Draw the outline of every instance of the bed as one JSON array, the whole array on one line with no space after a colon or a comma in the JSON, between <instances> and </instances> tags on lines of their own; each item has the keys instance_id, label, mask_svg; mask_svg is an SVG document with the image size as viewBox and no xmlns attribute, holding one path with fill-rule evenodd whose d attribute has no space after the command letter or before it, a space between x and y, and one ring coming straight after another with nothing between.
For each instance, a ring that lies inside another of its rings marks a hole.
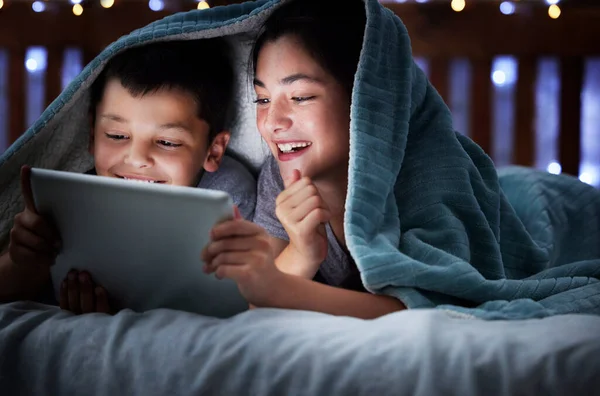
<instances>
[{"instance_id":1,"label":"bed","mask_svg":"<svg viewBox=\"0 0 600 396\"><path fill-rule=\"evenodd\" d=\"M366 209L358 188L351 189L349 204L351 215L346 221L350 247L369 291L398 296L411 309L369 321L293 310L255 309L225 320L162 309L141 313L124 310L114 316L98 314L76 316L52 306L27 301L0 305L0 387L6 394L33 395L86 394L152 394L349 395L376 394L411 395L576 395L597 394L600 384L600 245L578 237L580 232L592 237L600 231L600 208L597 191L571 178L560 178L516 168L498 175L481 149L462 136L437 128L450 120L442 101L410 57L401 62L412 79L399 79L399 91L412 85L419 97L395 109L408 117L413 112L421 116L413 125L439 119L435 131L453 143L463 165L472 167L465 182L494 189L502 207L496 214L521 219L506 230L520 229L523 241L511 241L515 257L529 242L540 257L554 252L549 242L559 234L562 251L576 252L565 259L567 263L519 278L508 269L498 280L488 274L498 268L491 266L472 271L468 260L454 260L455 266L438 266L433 277L397 276L397 284L384 283L378 254L385 248L391 258L405 242L415 274L433 250L415 251L403 236L385 232L393 225L399 209L387 198L409 193L401 186L387 185L386 195L372 198L370 205L381 204L374 235L361 234L359 217ZM86 108L89 98L88 88L110 56L128 47L150 41L225 35L235 41L239 70L245 70L254 30L283 1L266 0L210 10L173 15L125 36L95 58L23 136L0 158L1 209L0 246L6 246L11 219L21 206L17 172L22 164L80 172L88 170L92 162L87 151ZM267 152L256 136L254 114L248 100L248 86L240 85L234 148L251 168L257 171ZM360 187L364 169L379 164L355 161L351 165L351 185ZM400 22L374 0L365 1L370 13L401 26ZM569 210L580 214L574 232L552 216ZM571 192L582 199L579 206L557 204L552 197L575 187ZM524 185L547 186L537 203L548 201L554 205L531 205L527 198L541 190L520 188ZM440 111L420 113L413 109L428 100ZM364 82L355 92L356 103L365 103L367 95ZM357 119L374 120L359 106L352 108ZM526 217L533 212L548 215L546 220ZM376 37L377 18L371 23L370 38ZM355 135L350 147L354 150L363 143ZM409 145L420 146L414 139L401 154L411 155ZM380 157L397 153L393 144ZM470 300L470 305L457 304L460 299ZM386 118L377 119L384 130ZM367 72L357 78L369 80ZM360 160L360 151L350 155Z\"/></svg>"}]
</instances>

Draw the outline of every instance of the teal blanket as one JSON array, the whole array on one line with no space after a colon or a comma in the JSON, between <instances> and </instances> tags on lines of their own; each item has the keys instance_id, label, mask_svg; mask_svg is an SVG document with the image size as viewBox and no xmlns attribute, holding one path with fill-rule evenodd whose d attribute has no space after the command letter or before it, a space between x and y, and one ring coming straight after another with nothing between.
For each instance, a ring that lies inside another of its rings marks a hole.
<instances>
[{"instance_id":1,"label":"teal blanket","mask_svg":"<svg viewBox=\"0 0 600 396\"><path fill-rule=\"evenodd\" d=\"M351 155L345 225L348 247L360 270L364 284L372 292L396 296L410 308L440 307L489 319L528 318L579 312L600 314L600 192L572 178L516 168L498 173L489 157L472 141L454 131L449 110L412 59L409 37L401 20L375 0L366 0L367 22L365 41L355 82L351 113ZM125 36L102 52L43 114L38 121L0 159L0 247L6 246L12 217L22 208L18 182L19 167L23 164L80 172L90 169L91 161L87 152L89 87L111 56L125 48L157 40L192 39L216 36L228 36L236 48L240 75L239 114L232 143L234 151L252 166L258 166L267 153L260 145L254 119L246 61L256 32L266 17L285 0L264 0L201 11L197 10L170 16Z\"/></svg>"},{"instance_id":2,"label":"teal blanket","mask_svg":"<svg viewBox=\"0 0 600 396\"><path fill-rule=\"evenodd\" d=\"M361 271L363 282L371 291L396 296L410 308L438 307L458 310L484 318L526 318L577 312L600 314L600 192L574 179L518 168L498 174L491 159L472 141L454 131L450 113L440 97L413 61L408 33L401 21L375 1L367 1L368 19L365 42L356 79L352 106L350 179L345 222L347 244Z\"/></svg>"}]
</instances>

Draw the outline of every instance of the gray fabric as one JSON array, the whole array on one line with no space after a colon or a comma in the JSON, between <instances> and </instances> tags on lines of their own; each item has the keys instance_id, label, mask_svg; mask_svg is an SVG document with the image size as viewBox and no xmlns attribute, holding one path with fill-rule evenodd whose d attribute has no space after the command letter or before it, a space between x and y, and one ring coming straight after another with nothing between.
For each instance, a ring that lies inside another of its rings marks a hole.
<instances>
[{"instance_id":1,"label":"gray fabric","mask_svg":"<svg viewBox=\"0 0 600 396\"><path fill-rule=\"evenodd\" d=\"M234 203L238 206L243 217L248 220L252 221L254 215L256 200L256 179L245 166L233 158L225 155L217 172L205 172L202 177L198 185L199 188L224 191L230 194Z\"/></svg>"},{"instance_id":2,"label":"gray fabric","mask_svg":"<svg viewBox=\"0 0 600 396\"><path fill-rule=\"evenodd\" d=\"M156 310L142 314L124 311L115 316L96 314L75 316L55 308L25 303L0 305L0 388L3 395L37 396L76 395L261 395L345 395L502 396L533 395L595 395L600 387L600 316L570 315L523 321L487 321L465 318L439 310L406 310L374 320L362 320L291 310L257 309L223 320L168 310Z\"/></svg>"},{"instance_id":3,"label":"gray fabric","mask_svg":"<svg viewBox=\"0 0 600 396\"><path fill-rule=\"evenodd\" d=\"M277 162L274 156L270 155L265 162L259 176L257 190L257 201L254 222L264 227L271 236L287 241L290 239L283 226L277 218L275 213L276 201L277 196L284 190L283 180L280 174ZM362 285L358 271L350 255L340 244L336 238L329 224L327 224L328 248L327 256L319 270L319 276L315 279L333 286L355 289L362 289Z\"/></svg>"}]
</instances>

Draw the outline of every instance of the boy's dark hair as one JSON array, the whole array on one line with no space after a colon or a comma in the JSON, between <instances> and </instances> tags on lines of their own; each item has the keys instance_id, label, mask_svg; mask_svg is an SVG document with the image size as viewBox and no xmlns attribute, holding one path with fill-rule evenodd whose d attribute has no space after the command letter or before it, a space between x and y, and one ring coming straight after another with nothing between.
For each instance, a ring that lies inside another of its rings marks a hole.
<instances>
[{"instance_id":1,"label":"boy's dark hair","mask_svg":"<svg viewBox=\"0 0 600 396\"><path fill-rule=\"evenodd\" d=\"M232 100L235 76L230 56L231 52L227 42L221 38L211 39L159 42L129 49L110 59L104 70L92 85L90 109L93 121L95 121L96 107L102 99L106 83L112 78L118 79L134 98L164 89L179 89L192 95L197 105L197 116L207 122L210 127L209 138L211 142L215 135L229 127L229 110Z\"/></svg>"},{"instance_id":2,"label":"boy's dark hair","mask_svg":"<svg viewBox=\"0 0 600 396\"><path fill-rule=\"evenodd\" d=\"M354 83L354 76L356 72L364 38L366 21L365 4L363 0L297 0L286 4L275 10L263 25L255 44L252 54L252 62L255 75L258 55L264 45L285 36L291 35L299 39L304 48L323 69L334 77L346 90L350 96Z\"/></svg>"}]
</instances>

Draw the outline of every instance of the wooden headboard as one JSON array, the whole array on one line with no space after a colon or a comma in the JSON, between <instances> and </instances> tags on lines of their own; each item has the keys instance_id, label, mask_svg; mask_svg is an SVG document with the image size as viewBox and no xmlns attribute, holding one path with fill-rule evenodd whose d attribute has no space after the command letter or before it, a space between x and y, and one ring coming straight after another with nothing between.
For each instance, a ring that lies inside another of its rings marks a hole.
<instances>
[{"instance_id":1,"label":"wooden headboard","mask_svg":"<svg viewBox=\"0 0 600 396\"><path fill-rule=\"evenodd\" d=\"M386 5L402 18L410 33L415 56L427 60L429 79L447 102L452 93L449 66L454 59L463 59L470 65L469 86L470 105L468 116L472 138L490 154L493 150L493 115L494 85L491 78L493 61L497 56L510 55L518 61L517 78L514 84L514 117L512 163L530 166L535 166L535 130L537 66L540 59L551 56L559 63L558 152L558 160L563 172L578 176L580 170L582 138L582 92L586 59L600 55L600 7L580 8L564 6L562 15L557 19L550 19L546 5L521 8L514 15L503 15L494 1L470 4L461 12L452 11L448 2L437 1L423 4L409 3L391 3ZM170 7L159 12L151 11L144 2L117 2L111 9L103 9L99 4L87 6L81 16L73 15L70 4L55 5L52 1L48 2L48 9L40 13L33 12L29 2L10 2L6 0L0 12L0 49L8 52L8 100L9 106L8 139L11 143L27 129L25 88L27 72L24 66L26 49L32 46L44 46L47 52L45 79L45 105L49 104L62 91L61 74L65 48L79 48L83 55L83 64L94 58L104 47L122 35L174 12L192 8L184 1L170 1ZM600 126L598 126L597 139L600 143Z\"/></svg>"}]
</instances>

